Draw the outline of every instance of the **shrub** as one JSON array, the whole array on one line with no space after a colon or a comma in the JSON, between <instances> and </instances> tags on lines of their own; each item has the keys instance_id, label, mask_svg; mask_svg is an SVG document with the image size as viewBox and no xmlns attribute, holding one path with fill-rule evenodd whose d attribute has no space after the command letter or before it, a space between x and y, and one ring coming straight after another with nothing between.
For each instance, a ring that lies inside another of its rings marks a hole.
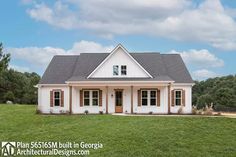
<instances>
[{"instance_id":1,"label":"shrub","mask_svg":"<svg viewBox=\"0 0 236 157\"><path fill-rule=\"evenodd\" d=\"M204 109L203 111L205 112L203 112L205 116L206 115L212 115L213 113L213 103L212 103L208 106L207 104Z\"/></svg>"},{"instance_id":2,"label":"shrub","mask_svg":"<svg viewBox=\"0 0 236 157\"><path fill-rule=\"evenodd\" d=\"M197 109L197 114L199 115L203 114L203 109L199 109L198 111Z\"/></svg>"},{"instance_id":3,"label":"shrub","mask_svg":"<svg viewBox=\"0 0 236 157\"><path fill-rule=\"evenodd\" d=\"M99 111L99 114L103 114L103 111Z\"/></svg>"},{"instance_id":4,"label":"shrub","mask_svg":"<svg viewBox=\"0 0 236 157\"><path fill-rule=\"evenodd\" d=\"M149 114L153 114L152 110L151 112L150 110Z\"/></svg>"},{"instance_id":5,"label":"shrub","mask_svg":"<svg viewBox=\"0 0 236 157\"><path fill-rule=\"evenodd\" d=\"M36 114L42 114L41 110L37 109L36 112Z\"/></svg>"},{"instance_id":6,"label":"shrub","mask_svg":"<svg viewBox=\"0 0 236 157\"><path fill-rule=\"evenodd\" d=\"M87 115L89 112L90 111L86 110L83 112Z\"/></svg>"},{"instance_id":7,"label":"shrub","mask_svg":"<svg viewBox=\"0 0 236 157\"><path fill-rule=\"evenodd\" d=\"M185 106L181 105L178 110L178 114L182 114L183 113L183 109L184 107Z\"/></svg>"},{"instance_id":8,"label":"shrub","mask_svg":"<svg viewBox=\"0 0 236 157\"><path fill-rule=\"evenodd\" d=\"M193 115L197 114L197 107L193 105L192 108L192 114L195 114Z\"/></svg>"}]
</instances>

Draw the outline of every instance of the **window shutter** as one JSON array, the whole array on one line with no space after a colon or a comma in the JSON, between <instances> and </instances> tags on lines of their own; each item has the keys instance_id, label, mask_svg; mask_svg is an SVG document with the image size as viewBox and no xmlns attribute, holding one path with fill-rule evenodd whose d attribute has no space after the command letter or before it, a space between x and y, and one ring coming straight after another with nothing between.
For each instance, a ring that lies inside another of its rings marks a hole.
<instances>
[{"instance_id":1,"label":"window shutter","mask_svg":"<svg viewBox=\"0 0 236 157\"><path fill-rule=\"evenodd\" d=\"M84 106L83 105L83 90L80 90L80 107Z\"/></svg>"},{"instance_id":2,"label":"window shutter","mask_svg":"<svg viewBox=\"0 0 236 157\"><path fill-rule=\"evenodd\" d=\"M172 90L171 93L172 93L171 96L172 100L171 98L172 102L171 100L171 105L174 106L175 105L174 102L174 98L175 100L174 96L174 92L176 91Z\"/></svg>"},{"instance_id":3,"label":"window shutter","mask_svg":"<svg viewBox=\"0 0 236 157\"><path fill-rule=\"evenodd\" d=\"M53 91L50 91L50 107L53 107Z\"/></svg>"},{"instance_id":4,"label":"window shutter","mask_svg":"<svg viewBox=\"0 0 236 157\"><path fill-rule=\"evenodd\" d=\"M64 91L61 91L61 105L60 103L61 107L64 107Z\"/></svg>"},{"instance_id":5,"label":"window shutter","mask_svg":"<svg viewBox=\"0 0 236 157\"><path fill-rule=\"evenodd\" d=\"M138 92L138 98L137 96L138 100L138 106L141 106L141 90L136 91Z\"/></svg>"},{"instance_id":6,"label":"window shutter","mask_svg":"<svg viewBox=\"0 0 236 157\"><path fill-rule=\"evenodd\" d=\"M182 90L182 105L185 106L185 90Z\"/></svg>"},{"instance_id":7,"label":"window shutter","mask_svg":"<svg viewBox=\"0 0 236 157\"><path fill-rule=\"evenodd\" d=\"M158 107L160 106L160 90L157 89L157 97L156 101L158 102L156 102Z\"/></svg>"},{"instance_id":8,"label":"window shutter","mask_svg":"<svg viewBox=\"0 0 236 157\"><path fill-rule=\"evenodd\" d=\"M102 90L99 90L99 106L102 106Z\"/></svg>"}]
</instances>

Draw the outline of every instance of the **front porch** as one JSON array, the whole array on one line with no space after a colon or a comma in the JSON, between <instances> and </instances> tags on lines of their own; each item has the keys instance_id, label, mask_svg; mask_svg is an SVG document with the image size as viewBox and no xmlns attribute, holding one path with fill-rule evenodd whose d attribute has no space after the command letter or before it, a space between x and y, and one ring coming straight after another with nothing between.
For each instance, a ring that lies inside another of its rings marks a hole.
<instances>
[{"instance_id":1,"label":"front porch","mask_svg":"<svg viewBox=\"0 0 236 157\"><path fill-rule=\"evenodd\" d=\"M150 113L157 114L166 114L170 113L171 109L170 101L170 94L171 84L155 84L157 85L151 84L114 84L111 83L107 84L84 84L86 85L78 84L69 84L69 110L71 114L82 114L86 112L93 114L104 113L108 114L117 113L137 114L140 113L146 114ZM145 97L140 92L142 91L144 94L146 90L147 96ZM152 92L152 98L150 97ZM97 97L100 100L96 100ZM98 93L98 96L95 94Z\"/></svg>"}]
</instances>

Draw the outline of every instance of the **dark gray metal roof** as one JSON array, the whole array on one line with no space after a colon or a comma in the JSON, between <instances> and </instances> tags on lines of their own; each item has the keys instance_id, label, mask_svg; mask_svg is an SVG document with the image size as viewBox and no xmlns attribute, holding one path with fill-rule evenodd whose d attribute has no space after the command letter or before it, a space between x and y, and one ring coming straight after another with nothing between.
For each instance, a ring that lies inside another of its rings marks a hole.
<instances>
[{"instance_id":1,"label":"dark gray metal roof","mask_svg":"<svg viewBox=\"0 0 236 157\"><path fill-rule=\"evenodd\" d=\"M67 81L110 81L122 80L127 81L127 80L146 81L174 81L177 83L194 83L180 55L178 54L171 54L149 53L130 53L133 58L148 72L154 77L152 78L93 78L87 79L87 77L110 53L83 53L76 56L55 56L52 60L44 74L39 84L63 84Z\"/></svg>"}]
</instances>

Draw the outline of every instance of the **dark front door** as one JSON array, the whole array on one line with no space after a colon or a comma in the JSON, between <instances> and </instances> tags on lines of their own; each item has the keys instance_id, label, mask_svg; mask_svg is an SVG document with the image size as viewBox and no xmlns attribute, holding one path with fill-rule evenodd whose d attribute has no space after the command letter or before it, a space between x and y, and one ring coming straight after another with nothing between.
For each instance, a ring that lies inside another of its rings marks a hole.
<instances>
[{"instance_id":1,"label":"dark front door","mask_svg":"<svg viewBox=\"0 0 236 157\"><path fill-rule=\"evenodd\" d=\"M115 112L118 113L122 113L123 111L123 91L121 90L115 90Z\"/></svg>"}]
</instances>

